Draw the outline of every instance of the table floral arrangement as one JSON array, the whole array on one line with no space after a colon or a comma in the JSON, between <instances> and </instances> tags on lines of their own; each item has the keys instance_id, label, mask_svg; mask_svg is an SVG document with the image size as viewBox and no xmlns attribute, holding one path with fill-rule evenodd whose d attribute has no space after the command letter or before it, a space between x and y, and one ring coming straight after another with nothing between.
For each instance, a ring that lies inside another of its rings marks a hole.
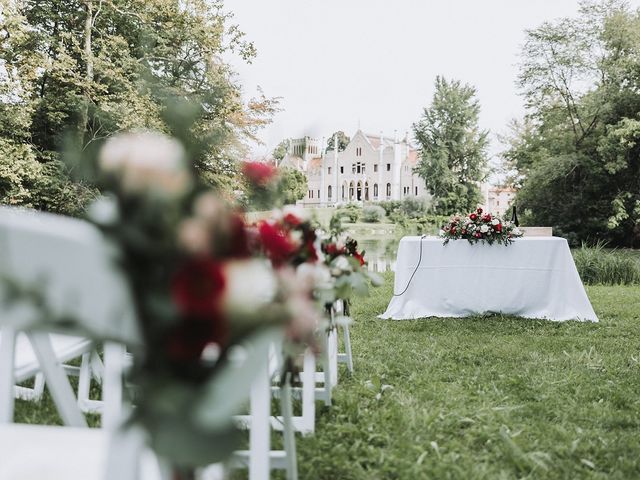
<instances>
[{"instance_id":1,"label":"table floral arrangement","mask_svg":"<svg viewBox=\"0 0 640 480\"><path fill-rule=\"evenodd\" d=\"M464 239L473 244L479 242L485 242L491 245L495 243L501 244L506 246L512 243L514 239L523 235L522 231L512 222L503 220L489 213L484 213L482 208L479 208L466 216L454 215L449 221L440 231L440 235L444 240L445 245L451 240L457 240Z\"/></svg>"}]
</instances>

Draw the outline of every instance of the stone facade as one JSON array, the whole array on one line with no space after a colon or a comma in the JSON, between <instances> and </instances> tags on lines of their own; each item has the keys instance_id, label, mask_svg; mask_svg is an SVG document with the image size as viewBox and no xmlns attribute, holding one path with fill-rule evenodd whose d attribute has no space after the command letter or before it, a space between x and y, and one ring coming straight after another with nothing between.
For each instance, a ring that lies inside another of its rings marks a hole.
<instances>
[{"instance_id":1,"label":"stone facade","mask_svg":"<svg viewBox=\"0 0 640 480\"><path fill-rule=\"evenodd\" d=\"M308 137L292 140L288 152L279 166L297 169L306 174L308 181L308 191L302 203L305 205L328 206L354 202L361 202L387 200L400 200L409 196L427 196L424 181L413 172L418 160L418 153L409 141L408 136L401 140L397 136L393 138L380 135L369 135L358 130L344 151L329 150L325 154L323 142Z\"/></svg>"}]
</instances>

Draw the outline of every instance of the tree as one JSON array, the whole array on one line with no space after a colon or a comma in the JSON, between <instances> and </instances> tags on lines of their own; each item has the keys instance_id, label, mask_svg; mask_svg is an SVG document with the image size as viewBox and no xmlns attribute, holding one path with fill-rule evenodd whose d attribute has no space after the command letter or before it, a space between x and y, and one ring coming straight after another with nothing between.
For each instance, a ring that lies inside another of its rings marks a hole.
<instances>
[{"instance_id":1,"label":"tree","mask_svg":"<svg viewBox=\"0 0 640 480\"><path fill-rule=\"evenodd\" d=\"M424 109L421 119L413 125L414 135L419 145L421 159L415 171L424 179L427 187L434 198L434 205L436 212L443 214L468 211L476 207L481 198L478 184L485 179L487 168L487 160L488 132L480 129L478 124L480 108L475 88L457 81L449 81L439 75L435 82L435 92L430 106Z\"/></svg>"},{"instance_id":2,"label":"tree","mask_svg":"<svg viewBox=\"0 0 640 480\"><path fill-rule=\"evenodd\" d=\"M529 31L523 48L519 84L529 109L520 128L513 129L504 158L522 186L517 196L523 222L553 226L557 234L565 236L572 244L599 239L623 246L640 245L640 124L637 119L640 103L640 14L631 11L623 1L610 0L598 2L582 2L579 17L562 19Z\"/></svg>"},{"instance_id":3,"label":"tree","mask_svg":"<svg viewBox=\"0 0 640 480\"><path fill-rule=\"evenodd\" d=\"M301 172L293 168L279 168L279 182L278 189L280 193L281 203L285 205L294 204L299 200L303 199L307 192L308 184L307 177Z\"/></svg>"},{"instance_id":4,"label":"tree","mask_svg":"<svg viewBox=\"0 0 640 480\"><path fill-rule=\"evenodd\" d=\"M273 158L279 162L283 160L288 151L290 147L290 139L285 139L280 142L274 149L272 154Z\"/></svg>"},{"instance_id":5,"label":"tree","mask_svg":"<svg viewBox=\"0 0 640 480\"><path fill-rule=\"evenodd\" d=\"M204 113L193 131L202 138L213 136L217 139L198 161L198 168L210 183L234 189L239 183L229 181L235 174L235 160L243 155L258 129L270 121L278 106L278 99L267 98L261 91L257 98L245 102L228 66L220 60L223 54L234 53L250 62L256 51L224 10L221 0L189 0L188 5L172 0L7 0L0 21L0 89L0 138L30 147L38 162L44 165L52 163L57 167L45 169L45 175L52 175L49 194L55 195L55 188L59 187L60 198L40 195L51 200L40 204L43 209L57 210L68 193L80 188L83 193L79 198L88 198L80 182L68 191L70 171L59 164L61 158L58 152L64 145L73 144L76 150L83 151L94 148L112 134L126 129L145 128L169 131L170 127L163 117L168 105L178 99L198 104Z\"/></svg>"},{"instance_id":6,"label":"tree","mask_svg":"<svg viewBox=\"0 0 640 480\"><path fill-rule=\"evenodd\" d=\"M329 138L327 142L326 152L334 150L334 139L337 135L338 141L338 151L344 151L348 145L350 141L350 137L349 137L342 131L335 131Z\"/></svg>"}]
</instances>

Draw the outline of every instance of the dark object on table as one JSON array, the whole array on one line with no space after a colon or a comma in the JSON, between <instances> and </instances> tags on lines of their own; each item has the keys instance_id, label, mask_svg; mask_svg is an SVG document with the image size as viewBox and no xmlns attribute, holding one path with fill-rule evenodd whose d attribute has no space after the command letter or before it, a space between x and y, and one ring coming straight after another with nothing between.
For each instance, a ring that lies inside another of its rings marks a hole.
<instances>
[{"instance_id":1,"label":"dark object on table","mask_svg":"<svg viewBox=\"0 0 640 480\"><path fill-rule=\"evenodd\" d=\"M516 227L520 226L519 225L519 221L517 216L517 212L516 205L514 205L513 208L511 220L511 222L515 224Z\"/></svg>"}]
</instances>

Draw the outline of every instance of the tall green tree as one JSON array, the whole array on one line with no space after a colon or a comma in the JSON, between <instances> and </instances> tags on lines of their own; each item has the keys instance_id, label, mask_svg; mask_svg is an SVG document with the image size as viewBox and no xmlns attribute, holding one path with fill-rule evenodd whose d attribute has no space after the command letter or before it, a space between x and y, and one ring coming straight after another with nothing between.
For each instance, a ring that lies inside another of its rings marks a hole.
<instances>
[{"instance_id":1,"label":"tall green tree","mask_svg":"<svg viewBox=\"0 0 640 480\"><path fill-rule=\"evenodd\" d=\"M572 242L603 240L624 246L640 245L640 126L638 114L640 106L640 16L620 0L607 0L595 2L583 2L578 16L544 24L529 32L522 51L519 84L528 107L527 116L520 125L526 127L513 130L504 156L522 187L516 197L525 222L553 226L558 234L565 236Z\"/></svg>"},{"instance_id":2,"label":"tall green tree","mask_svg":"<svg viewBox=\"0 0 640 480\"><path fill-rule=\"evenodd\" d=\"M0 27L0 91L0 136L16 151L18 145L27 146L37 162L48 167L42 173L49 177L48 194L41 192L34 196L42 199L33 206L49 210L66 211L60 205L74 205L78 202L56 201L56 190L62 195L83 185L70 181L68 170L62 165L58 152L65 143L72 142L77 150L86 151L118 131L138 128L169 129L162 115L167 105L179 98L201 105L204 114L195 129L202 137L214 135L218 141L200 159L198 166L210 183L235 188L229 179L235 172L235 159L242 155L260 127L269 122L277 107L277 99L266 98L262 93L248 103L243 101L240 88L233 80L229 66L220 60L223 54L234 53L250 62L255 54L254 46L245 39L220 0L190 0L186 2L171 0L2 0L3 5Z\"/></svg>"},{"instance_id":3,"label":"tall green tree","mask_svg":"<svg viewBox=\"0 0 640 480\"><path fill-rule=\"evenodd\" d=\"M413 125L413 133L419 145L421 159L416 168L416 172L424 179L427 187L434 198L434 206L438 214L447 214L468 211L476 207L481 198L480 194L479 183L485 179L487 172L487 160L488 132L479 127L480 105L476 97L476 89L457 80L450 81L438 75L435 82L435 92L430 106L424 109L421 119Z\"/></svg>"},{"instance_id":4,"label":"tall green tree","mask_svg":"<svg viewBox=\"0 0 640 480\"><path fill-rule=\"evenodd\" d=\"M336 131L329 137L325 151L330 151L334 150L334 146L336 135L338 140L338 151L344 151L348 145L351 139L342 131Z\"/></svg>"},{"instance_id":5,"label":"tall green tree","mask_svg":"<svg viewBox=\"0 0 640 480\"><path fill-rule=\"evenodd\" d=\"M285 139L280 142L275 148L272 153L273 158L279 162L284 159L290 147L290 139Z\"/></svg>"},{"instance_id":6,"label":"tall green tree","mask_svg":"<svg viewBox=\"0 0 640 480\"><path fill-rule=\"evenodd\" d=\"M282 204L287 205L291 205L304 198L307 192L308 184L307 178L304 173L292 168L279 168L279 183L278 187Z\"/></svg>"}]
</instances>

